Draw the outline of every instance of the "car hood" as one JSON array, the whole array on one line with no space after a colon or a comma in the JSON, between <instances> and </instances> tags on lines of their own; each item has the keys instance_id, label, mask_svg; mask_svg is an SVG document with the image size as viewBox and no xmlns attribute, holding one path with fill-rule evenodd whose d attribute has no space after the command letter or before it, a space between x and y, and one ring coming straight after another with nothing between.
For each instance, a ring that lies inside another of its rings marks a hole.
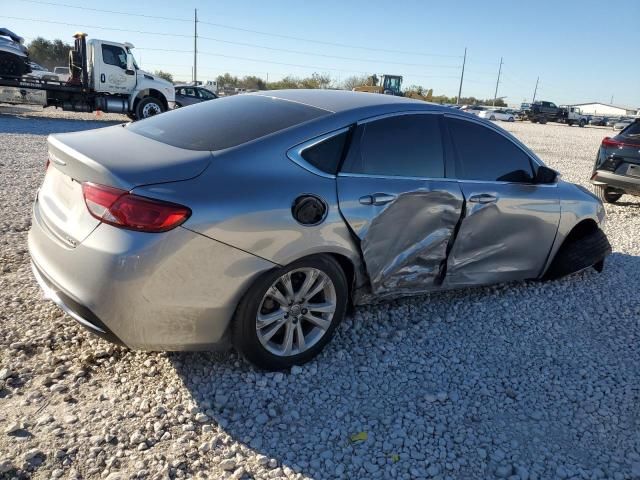
<instances>
[{"instance_id":1,"label":"car hood","mask_svg":"<svg viewBox=\"0 0 640 480\"><path fill-rule=\"evenodd\" d=\"M129 131L124 124L96 130L52 135L48 137L49 159L59 169L79 182L88 181L130 190L138 186L187 180L198 176L207 168L211 161L212 155L209 151L193 151L171 146Z\"/></svg>"}]
</instances>

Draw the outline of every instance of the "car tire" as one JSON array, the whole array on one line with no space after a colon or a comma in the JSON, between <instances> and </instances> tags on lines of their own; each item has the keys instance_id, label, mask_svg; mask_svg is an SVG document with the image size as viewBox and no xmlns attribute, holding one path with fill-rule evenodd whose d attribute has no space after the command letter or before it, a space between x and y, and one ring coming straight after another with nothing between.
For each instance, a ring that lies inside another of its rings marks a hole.
<instances>
[{"instance_id":1,"label":"car tire","mask_svg":"<svg viewBox=\"0 0 640 480\"><path fill-rule=\"evenodd\" d=\"M611 188L601 185L594 185L594 190L597 197L604 203L611 203L609 204L616 203L620 199L623 194L618 192L613 191Z\"/></svg>"},{"instance_id":2,"label":"car tire","mask_svg":"<svg viewBox=\"0 0 640 480\"><path fill-rule=\"evenodd\" d=\"M164 112L165 110L164 106L160 100L154 97L146 97L138 102L135 108L135 115L138 120L149 118L156 115Z\"/></svg>"},{"instance_id":3,"label":"car tire","mask_svg":"<svg viewBox=\"0 0 640 480\"><path fill-rule=\"evenodd\" d=\"M540 124L545 124L547 123L547 119L545 118L540 118L539 121Z\"/></svg>"},{"instance_id":4,"label":"car tire","mask_svg":"<svg viewBox=\"0 0 640 480\"><path fill-rule=\"evenodd\" d=\"M493 114L490 118L491 121L495 121L496 119L494 115Z\"/></svg>"},{"instance_id":5,"label":"car tire","mask_svg":"<svg viewBox=\"0 0 640 480\"><path fill-rule=\"evenodd\" d=\"M578 126L582 128L585 127L585 122L584 120L580 120L578 124Z\"/></svg>"},{"instance_id":6,"label":"car tire","mask_svg":"<svg viewBox=\"0 0 640 480\"><path fill-rule=\"evenodd\" d=\"M531 123L538 123L538 120L536 119L531 119Z\"/></svg>"},{"instance_id":7,"label":"car tire","mask_svg":"<svg viewBox=\"0 0 640 480\"><path fill-rule=\"evenodd\" d=\"M313 255L294 262L287 266L266 272L257 279L242 298L237 308L231 328L232 343L245 358L259 368L272 371L285 369L308 362L318 354L330 340L335 330L344 317L348 299L348 283L343 269L333 257L326 255ZM314 305L330 308L334 307L333 312L325 312L315 311L323 321L321 326L306 319L308 314L317 319L317 315L312 314ZM304 293L304 285L310 277L312 282L306 291L317 289L323 279L325 287L310 298L297 298ZM287 295L283 278L289 278L292 294ZM261 315L265 325L261 330L259 324ZM289 352L285 354L288 337ZM300 337L301 333L305 341L301 344ZM273 291L277 295L267 295ZM289 301L295 297L295 303ZM312 343L305 345L308 339ZM269 329L269 325L276 325Z\"/></svg>"},{"instance_id":8,"label":"car tire","mask_svg":"<svg viewBox=\"0 0 640 480\"><path fill-rule=\"evenodd\" d=\"M560 278L583 270L592 266L601 272L604 260L611 251L611 247L606 235L599 227L597 230L581 237L570 240L562 245L545 275L545 279L552 280Z\"/></svg>"},{"instance_id":9,"label":"car tire","mask_svg":"<svg viewBox=\"0 0 640 480\"><path fill-rule=\"evenodd\" d=\"M515 121L514 117L509 117L508 120L508 122L513 122Z\"/></svg>"}]
</instances>

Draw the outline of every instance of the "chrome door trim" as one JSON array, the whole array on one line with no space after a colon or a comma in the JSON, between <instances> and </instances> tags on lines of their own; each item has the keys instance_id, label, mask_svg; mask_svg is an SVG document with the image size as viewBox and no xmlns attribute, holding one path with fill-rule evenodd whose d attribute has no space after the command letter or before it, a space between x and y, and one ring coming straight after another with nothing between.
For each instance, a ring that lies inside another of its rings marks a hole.
<instances>
[{"instance_id":1,"label":"chrome door trim","mask_svg":"<svg viewBox=\"0 0 640 480\"><path fill-rule=\"evenodd\" d=\"M439 181L447 181L454 182L459 180L452 178L446 178L442 177L436 178L427 177L407 176L399 176L376 174L350 173L351 172L339 172L337 176L339 177L358 178L375 178L395 180L416 180Z\"/></svg>"}]
</instances>

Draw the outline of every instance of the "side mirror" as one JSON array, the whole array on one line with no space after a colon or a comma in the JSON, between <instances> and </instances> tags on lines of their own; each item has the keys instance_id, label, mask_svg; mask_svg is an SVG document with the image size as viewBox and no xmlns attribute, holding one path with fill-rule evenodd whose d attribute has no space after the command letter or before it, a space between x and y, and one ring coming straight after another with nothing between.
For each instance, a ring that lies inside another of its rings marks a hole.
<instances>
[{"instance_id":1,"label":"side mirror","mask_svg":"<svg viewBox=\"0 0 640 480\"><path fill-rule=\"evenodd\" d=\"M558 172L548 167L541 165L536 172L535 181L536 184L550 184L555 183L558 177Z\"/></svg>"},{"instance_id":2,"label":"side mirror","mask_svg":"<svg viewBox=\"0 0 640 480\"><path fill-rule=\"evenodd\" d=\"M131 74L135 73L135 69L133 55L127 52L126 57L126 72L127 74Z\"/></svg>"}]
</instances>

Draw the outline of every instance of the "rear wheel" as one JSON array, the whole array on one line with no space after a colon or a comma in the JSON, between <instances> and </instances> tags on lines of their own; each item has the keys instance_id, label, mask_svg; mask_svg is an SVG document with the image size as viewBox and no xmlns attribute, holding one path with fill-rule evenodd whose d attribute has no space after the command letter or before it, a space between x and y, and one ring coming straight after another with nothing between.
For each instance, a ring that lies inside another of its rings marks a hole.
<instances>
[{"instance_id":1,"label":"rear wheel","mask_svg":"<svg viewBox=\"0 0 640 480\"><path fill-rule=\"evenodd\" d=\"M513 122L515 121L514 117L509 117L508 120L508 122Z\"/></svg>"},{"instance_id":2,"label":"rear wheel","mask_svg":"<svg viewBox=\"0 0 640 480\"><path fill-rule=\"evenodd\" d=\"M496 119L497 118L493 115L491 115L490 120L495 121Z\"/></svg>"},{"instance_id":3,"label":"rear wheel","mask_svg":"<svg viewBox=\"0 0 640 480\"><path fill-rule=\"evenodd\" d=\"M348 295L347 280L341 267L331 256L317 255L302 259L282 268L268 272L260 277L241 300L236 312L232 329L232 339L235 346L248 360L257 366L269 370L279 370L306 363L318 354L329 341L345 313Z\"/></svg>"},{"instance_id":4,"label":"rear wheel","mask_svg":"<svg viewBox=\"0 0 640 480\"><path fill-rule=\"evenodd\" d=\"M594 185L594 190L596 195L602 202L609 203L614 203L618 201L623 194L615 191L608 187L601 185Z\"/></svg>"},{"instance_id":5,"label":"rear wheel","mask_svg":"<svg viewBox=\"0 0 640 480\"><path fill-rule=\"evenodd\" d=\"M553 280L574 273L578 272L592 266L598 271L602 271L604 260L611 251L611 247L605 233L600 229L599 229L580 237L573 239L568 239L562 246L556 255L553 262L545 276L546 279Z\"/></svg>"},{"instance_id":6,"label":"rear wheel","mask_svg":"<svg viewBox=\"0 0 640 480\"><path fill-rule=\"evenodd\" d=\"M164 107L161 101L154 97L147 97L139 101L135 109L135 115L138 120L149 118L164 112Z\"/></svg>"}]
</instances>

